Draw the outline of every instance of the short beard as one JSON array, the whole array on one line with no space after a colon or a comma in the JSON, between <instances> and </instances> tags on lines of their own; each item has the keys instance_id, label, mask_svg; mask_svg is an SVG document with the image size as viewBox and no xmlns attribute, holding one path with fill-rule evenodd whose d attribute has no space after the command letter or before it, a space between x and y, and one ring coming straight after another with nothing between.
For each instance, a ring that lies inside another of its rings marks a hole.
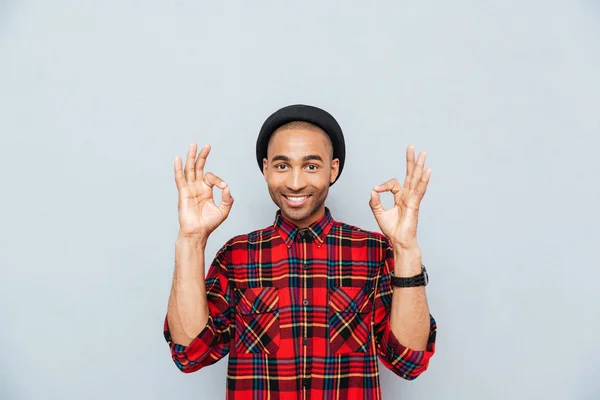
<instances>
[{"instance_id":1,"label":"short beard","mask_svg":"<svg viewBox=\"0 0 600 400\"><path fill-rule=\"evenodd\" d=\"M269 193L272 199L281 211L283 217L297 224L302 222L308 219L320 210L324 205L329 189L326 190L323 198L316 198L315 194L311 195L311 200L313 203L309 208L297 209L291 208L285 204L281 193L272 191L269 187Z\"/></svg>"}]
</instances>

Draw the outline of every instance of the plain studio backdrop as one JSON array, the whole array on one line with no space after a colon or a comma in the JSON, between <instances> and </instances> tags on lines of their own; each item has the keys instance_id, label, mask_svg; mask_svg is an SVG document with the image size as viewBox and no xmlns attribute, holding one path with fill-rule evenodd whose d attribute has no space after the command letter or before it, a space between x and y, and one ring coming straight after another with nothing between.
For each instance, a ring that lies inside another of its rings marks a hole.
<instances>
[{"instance_id":1,"label":"plain studio backdrop","mask_svg":"<svg viewBox=\"0 0 600 400\"><path fill-rule=\"evenodd\" d=\"M223 399L227 359L192 375L181 374L171 359L162 331L174 265L174 242L178 231L176 187L173 178L173 157L185 155L190 142L214 146L206 168L228 181L236 201L228 220L209 238L208 260L229 237L271 225L276 211L255 161L254 144L261 124L272 111L291 103L308 103L328 109L344 128L347 145L346 168L326 201L335 219L376 231L377 226L367 203L372 186L405 174L405 149L410 144L428 152L427 167L434 169L419 220L419 241L432 283L427 287L429 306L438 323L437 352L424 375L409 383L381 367L383 399L600 399L599 195L600 105L600 3L596 1L534 1L274 2L113 1L6 1L0 2L0 222L0 399Z\"/></svg>"}]
</instances>

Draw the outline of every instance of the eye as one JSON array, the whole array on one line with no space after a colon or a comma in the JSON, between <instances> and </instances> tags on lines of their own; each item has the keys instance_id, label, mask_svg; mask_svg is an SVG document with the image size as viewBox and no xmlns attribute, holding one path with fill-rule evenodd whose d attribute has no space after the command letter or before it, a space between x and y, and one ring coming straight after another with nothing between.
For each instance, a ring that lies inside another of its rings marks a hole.
<instances>
[{"instance_id":1,"label":"eye","mask_svg":"<svg viewBox=\"0 0 600 400\"><path fill-rule=\"evenodd\" d=\"M275 166L275 169L280 170L284 170L287 166L284 164L279 164Z\"/></svg>"},{"instance_id":2,"label":"eye","mask_svg":"<svg viewBox=\"0 0 600 400\"><path fill-rule=\"evenodd\" d=\"M318 168L318 166L314 164L311 164L306 167L308 167L310 171L316 171Z\"/></svg>"}]
</instances>

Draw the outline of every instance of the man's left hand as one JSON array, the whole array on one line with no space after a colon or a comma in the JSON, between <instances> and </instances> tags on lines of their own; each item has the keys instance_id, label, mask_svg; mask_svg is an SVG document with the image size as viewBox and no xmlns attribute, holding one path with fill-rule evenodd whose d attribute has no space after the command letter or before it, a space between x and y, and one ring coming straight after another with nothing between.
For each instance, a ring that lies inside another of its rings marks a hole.
<instances>
[{"instance_id":1,"label":"man's left hand","mask_svg":"<svg viewBox=\"0 0 600 400\"><path fill-rule=\"evenodd\" d=\"M419 207L427 189L431 174L431 168L424 169L426 151L421 151L415 164L414 146L408 146L406 153L406 177L402 188L395 178L375 187L371 192L370 205L377 222L383 234L389 238L395 248L406 250L418 248L416 233L417 229ZM389 209L385 210L381 202L380 193L390 191L394 197L394 206Z\"/></svg>"}]
</instances>

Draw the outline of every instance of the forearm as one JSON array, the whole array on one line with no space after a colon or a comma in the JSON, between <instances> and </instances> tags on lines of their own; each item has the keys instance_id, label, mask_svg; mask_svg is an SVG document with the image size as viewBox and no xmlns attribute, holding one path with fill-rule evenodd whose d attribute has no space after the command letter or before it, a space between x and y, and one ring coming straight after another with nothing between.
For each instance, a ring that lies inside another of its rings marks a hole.
<instances>
[{"instance_id":1,"label":"forearm","mask_svg":"<svg viewBox=\"0 0 600 400\"><path fill-rule=\"evenodd\" d=\"M392 331L400 343L414 350L426 350L430 331L430 315L424 286L419 287L405 287L407 288L394 287L393 291L390 321ZM421 271L421 253L419 248L411 249L407 250L394 248L394 274L398 277L408 277L418 275Z\"/></svg>"},{"instance_id":2,"label":"forearm","mask_svg":"<svg viewBox=\"0 0 600 400\"><path fill-rule=\"evenodd\" d=\"M175 343L188 346L195 337L203 330L207 323L209 315L205 281L205 254L206 240L198 238L187 238L179 235L176 241L175 262L175 267L172 286L168 304L168 311L167 318L172 339Z\"/></svg>"}]
</instances>

